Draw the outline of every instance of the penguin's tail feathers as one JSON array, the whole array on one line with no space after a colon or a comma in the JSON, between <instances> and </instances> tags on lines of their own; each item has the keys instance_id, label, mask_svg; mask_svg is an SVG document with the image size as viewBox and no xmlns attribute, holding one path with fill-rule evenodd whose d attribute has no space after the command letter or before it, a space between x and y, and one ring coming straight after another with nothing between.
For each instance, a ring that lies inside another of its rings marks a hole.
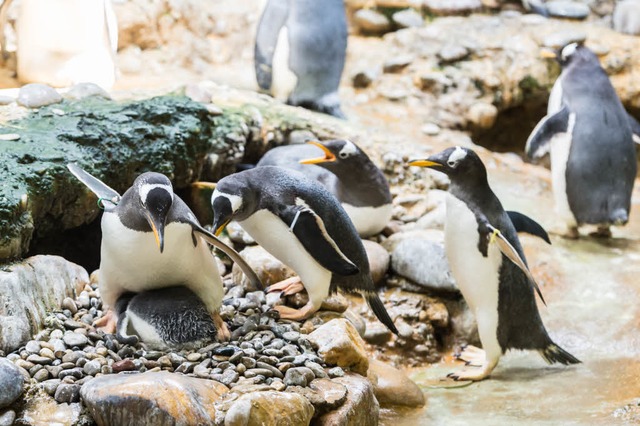
<instances>
[{"instance_id":1,"label":"penguin's tail feathers","mask_svg":"<svg viewBox=\"0 0 640 426\"><path fill-rule=\"evenodd\" d=\"M545 360L548 364L559 363L565 365L576 364L581 363L581 361L554 343L552 341L547 347L539 351L541 355Z\"/></svg>"},{"instance_id":2,"label":"penguin's tail feathers","mask_svg":"<svg viewBox=\"0 0 640 426\"><path fill-rule=\"evenodd\" d=\"M363 295L368 304L378 319L391 331L398 336L399 333L387 311L384 305L377 294L373 292L364 292Z\"/></svg>"}]
</instances>

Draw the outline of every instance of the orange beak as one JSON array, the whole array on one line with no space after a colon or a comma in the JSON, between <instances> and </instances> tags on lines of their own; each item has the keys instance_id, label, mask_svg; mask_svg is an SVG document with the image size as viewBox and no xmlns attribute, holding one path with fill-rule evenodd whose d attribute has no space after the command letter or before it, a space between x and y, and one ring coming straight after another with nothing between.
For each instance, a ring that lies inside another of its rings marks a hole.
<instances>
[{"instance_id":1,"label":"orange beak","mask_svg":"<svg viewBox=\"0 0 640 426\"><path fill-rule=\"evenodd\" d=\"M325 155L322 157L308 159L304 159L299 161L300 164L316 164L326 162L331 162L336 160L335 155L327 148L318 141L309 141L306 143L314 145L321 149Z\"/></svg>"}]
</instances>

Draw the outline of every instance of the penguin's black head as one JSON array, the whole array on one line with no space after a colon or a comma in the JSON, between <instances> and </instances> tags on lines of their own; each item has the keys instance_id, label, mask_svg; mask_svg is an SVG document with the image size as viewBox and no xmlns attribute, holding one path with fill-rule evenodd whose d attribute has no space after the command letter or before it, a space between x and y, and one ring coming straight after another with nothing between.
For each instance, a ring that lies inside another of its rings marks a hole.
<instances>
[{"instance_id":1,"label":"penguin's black head","mask_svg":"<svg viewBox=\"0 0 640 426\"><path fill-rule=\"evenodd\" d=\"M211 202L214 216L213 231L216 236L222 232L227 224L233 220L243 220L252 214L256 204L255 195L241 178L243 171L221 179L217 184L216 189L212 195Z\"/></svg>"},{"instance_id":2,"label":"penguin's black head","mask_svg":"<svg viewBox=\"0 0 640 426\"><path fill-rule=\"evenodd\" d=\"M150 226L155 236L160 252L163 252L164 244L164 230L168 214L172 206L173 200L173 191L171 182L167 177L161 174L152 172L148 172L139 176L133 184L139 196L139 203Z\"/></svg>"},{"instance_id":3,"label":"penguin's black head","mask_svg":"<svg viewBox=\"0 0 640 426\"><path fill-rule=\"evenodd\" d=\"M355 164L361 160L361 156L365 155L354 143L348 140L331 140L322 142L312 141L306 142L318 147L323 151L324 155L320 157L308 159L304 159L299 162L302 164L315 164L330 169L338 165L342 165Z\"/></svg>"},{"instance_id":4,"label":"penguin's black head","mask_svg":"<svg viewBox=\"0 0 640 426\"><path fill-rule=\"evenodd\" d=\"M486 182L487 178L486 168L476 153L470 149L457 146L447 149L426 159L421 159L413 160L408 163L411 166L418 166L431 168L440 172L447 174L453 183L464 184L465 182L476 183Z\"/></svg>"}]
</instances>

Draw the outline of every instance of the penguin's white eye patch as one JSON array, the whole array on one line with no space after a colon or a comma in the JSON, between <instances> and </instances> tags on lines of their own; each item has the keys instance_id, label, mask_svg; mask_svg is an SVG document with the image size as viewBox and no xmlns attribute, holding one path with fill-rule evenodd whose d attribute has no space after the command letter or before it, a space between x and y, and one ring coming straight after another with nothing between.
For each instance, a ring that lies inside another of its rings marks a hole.
<instances>
[{"instance_id":1,"label":"penguin's white eye patch","mask_svg":"<svg viewBox=\"0 0 640 426\"><path fill-rule=\"evenodd\" d=\"M447 165L452 168L453 168L457 167L460 162L467 156L467 152L463 149L461 147L457 146L453 152L450 155L447 161Z\"/></svg>"},{"instance_id":2,"label":"penguin's white eye patch","mask_svg":"<svg viewBox=\"0 0 640 426\"><path fill-rule=\"evenodd\" d=\"M163 189L172 195L172 188L170 185L162 184L143 184L140 188L139 193L142 204L146 205L147 198L150 191L154 189L159 188Z\"/></svg>"},{"instance_id":3,"label":"penguin's white eye patch","mask_svg":"<svg viewBox=\"0 0 640 426\"><path fill-rule=\"evenodd\" d=\"M563 48L561 52L561 60L565 60L575 52L579 44L575 43L571 43Z\"/></svg>"},{"instance_id":4,"label":"penguin's white eye patch","mask_svg":"<svg viewBox=\"0 0 640 426\"><path fill-rule=\"evenodd\" d=\"M242 205L242 197L236 195L219 192L217 189L213 191L211 201L213 205L214 200L219 197L223 197L228 199L231 205L232 211L234 213L240 209Z\"/></svg>"},{"instance_id":5,"label":"penguin's white eye patch","mask_svg":"<svg viewBox=\"0 0 640 426\"><path fill-rule=\"evenodd\" d=\"M356 146L352 142L347 140L345 144L338 154L338 156L342 159L344 159L357 152L357 150Z\"/></svg>"}]
</instances>

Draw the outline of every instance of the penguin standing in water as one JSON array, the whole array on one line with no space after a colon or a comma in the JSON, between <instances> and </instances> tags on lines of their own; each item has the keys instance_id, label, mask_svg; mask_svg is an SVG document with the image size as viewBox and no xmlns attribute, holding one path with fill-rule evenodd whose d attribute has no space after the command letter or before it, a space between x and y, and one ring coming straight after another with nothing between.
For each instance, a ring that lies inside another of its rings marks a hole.
<instances>
[{"instance_id":1,"label":"penguin standing in water","mask_svg":"<svg viewBox=\"0 0 640 426\"><path fill-rule=\"evenodd\" d=\"M512 220L488 185L486 168L474 151L454 146L424 160L414 160L408 165L428 167L448 175L451 182L446 202L445 247L452 272L465 300L475 316L483 350L471 347L465 349L460 358L475 366L480 367L450 374L455 380L482 380L489 376L501 357L508 349L537 350L548 363L574 364L580 361L554 343L548 335L540 317L536 303L534 291L542 298L540 291L530 272ZM519 213L518 218L521 227L525 226L533 230L541 227L531 219Z\"/></svg>"},{"instance_id":2,"label":"penguin standing in water","mask_svg":"<svg viewBox=\"0 0 640 426\"><path fill-rule=\"evenodd\" d=\"M349 140L332 140L320 142L311 141L306 144L287 145L271 149L262 157L256 166L280 166L300 171L308 177L321 183L338 199L352 221L360 237L368 237L380 233L391 219L393 207L388 183L382 172L361 149Z\"/></svg>"},{"instance_id":3,"label":"penguin standing in water","mask_svg":"<svg viewBox=\"0 0 640 426\"><path fill-rule=\"evenodd\" d=\"M340 289L349 293L361 293L379 320L397 335L397 330L377 294L371 277L367 255L361 240L347 215L336 199L322 185L293 170L271 166L264 166L235 173L220 180L212 196L212 205L214 213L214 233L219 234L230 220L236 220L262 247L295 271L300 278L287 280L270 286L268 291L282 290L284 294L292 294L306 288L309 295L309 303L298 310L285 306L276 306L281 318L299 320L305 319L318 310L326 297Z\"/></svg>"},{"instance_id":4,"label":"penguin standing in water","mask_svg":"<svg viewBox=\"0 0 640 426\"><path fill-rule=\"evenodd\" d=\"M346 118L341 110L338 89L345 61L347 41L347 22L343 0L267 0L257 31L254 56L254 62L257 81L260 89L272 93L277 97L288 96L287 103L294 106L299 106L341 118Z\"/></svg>"},{"instance_id":5,"label":"penguin standing in water","mask_svg":"<svg viewBox=\"0 0 640 426\"><path fill-rule=\"evenodd\" d=\"M548 114L538 123L526 143L526 153L529 158L538 159L550 152L553 190L557 212L568 228L567 236L574 238L579 236L578 227L585 224L598 225L598 236L611 236L610 225L625 225L629 218L632 191L637 171L637 163L634 144L633 128L637 128L637 122L628 115L595 54L582 45L572 42L557 52L556 57L562 67L562 72L554 85L549 99Z\"/></svg>"},{"instance_id":6,"label":"penguin standing in water","mask_svg":"<svg viewBox=\"0 0 640 426\"><path fill-rule=\"evenodd\" d=\"M223 297L222 281L208 243L220 249L233 259L254 284L262 287L259 278L238 253L202 227L186 204L174 194L170 180L165 175L151 172L144 173L137 177L132 186L121 196L114 190L76 165L69 163L68 168L75 176L97 195L104 208L101 224L102 230L101 259L98 277L101 296L109 311L96 325L103 326L106 332L114 333L117 323L113 310L119 297L126 292L138 292L178 285L182 285L190 289L201 299L215 323L219 339L226 340L230 335L228 329L218 313Z\"/></svg>"}]
</instances>

